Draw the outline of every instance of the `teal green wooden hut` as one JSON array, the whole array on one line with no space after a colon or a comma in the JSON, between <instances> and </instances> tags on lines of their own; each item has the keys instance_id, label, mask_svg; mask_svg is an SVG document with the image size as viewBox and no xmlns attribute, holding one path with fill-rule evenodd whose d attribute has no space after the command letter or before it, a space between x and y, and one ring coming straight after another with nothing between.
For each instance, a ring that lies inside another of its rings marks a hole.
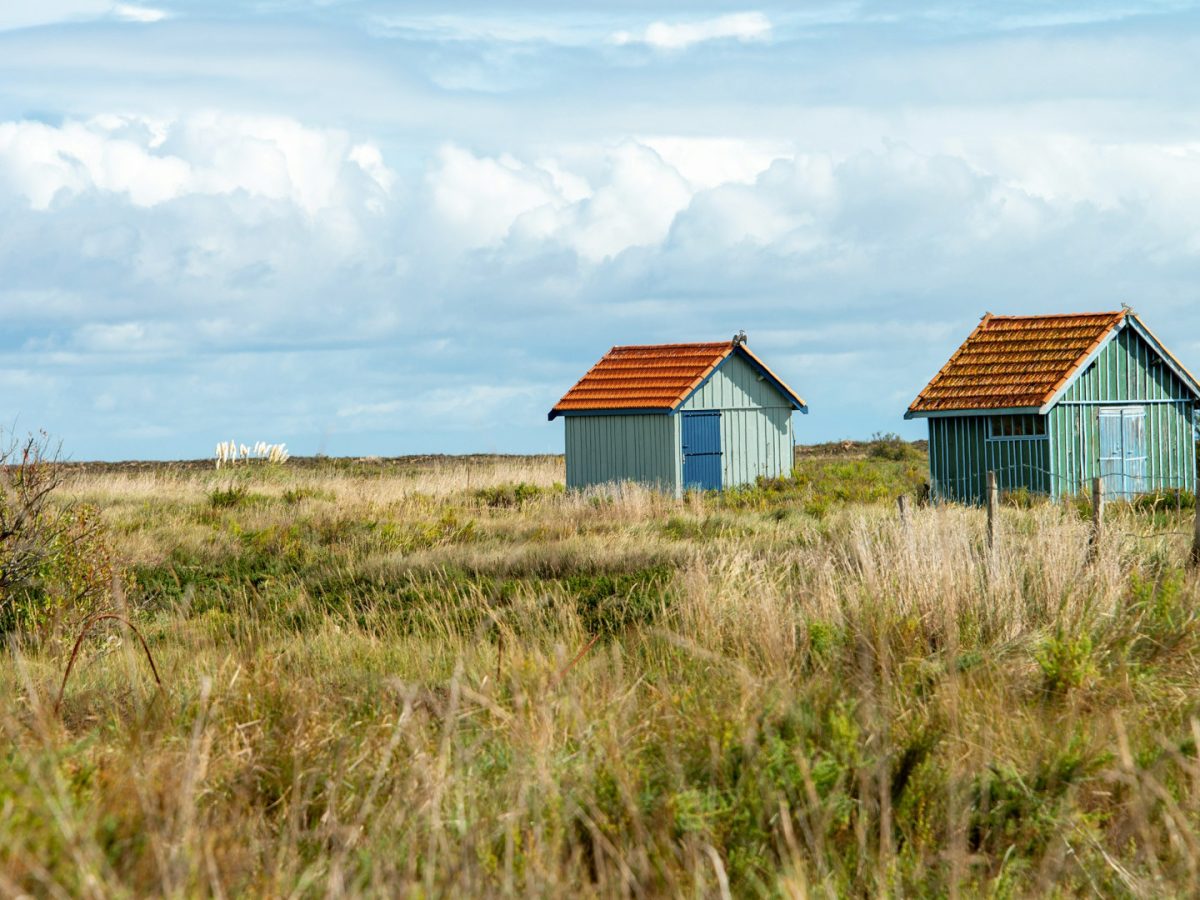
<instances>
[{"instance_id":1,"label":"teal green wooden hut","mask_svg":"<svg viewBox=\"0 0 1200 900\"><path fill-rule=\"evenodd\" d=\"M794 452L792 411L807 413L807 405L746 346L744 333L728 342L624 346L613 347L551 410L548 419L565 418L566 483L570 489L631 480L677 495L688 489L715 490L754 482L760 476L777 477L791 474Z\"/></svg>"},{"instance_id":2,"label":"teal green wooden hut","mask_svg":"<svg viewBox=\"0 0 1200 900\"><path fill-rule=\"evenodd\" d=\"M985 501L987 472L995 471L1001 492L1026 490L1055 497L1090 491L1093 478L1102 478L1108 497L1129 498L1144 493L1173 490L1196 491L1196 413L1200 384L1130 309L1108 313L1035 316L986 316L915 400L904 418L928 418L931 491L934 498L970 503Z\"/></svg>"}]
</instances>

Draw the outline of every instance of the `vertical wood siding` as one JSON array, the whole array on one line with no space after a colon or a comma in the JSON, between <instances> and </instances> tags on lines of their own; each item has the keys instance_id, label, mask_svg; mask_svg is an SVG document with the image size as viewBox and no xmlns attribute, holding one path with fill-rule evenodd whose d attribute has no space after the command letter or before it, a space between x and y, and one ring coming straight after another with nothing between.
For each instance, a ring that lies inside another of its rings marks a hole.
<instances>
[{"instance_id":1,"label":"vertical wood siding","mask_svg":"<svg viewBox=\"0 0 1200 900\"><path fill-rule=\"evenodd\" d=\"M1025 490L1048 494L1052 480L1050 440L1044 436L997 439L989 439L988 415L930 418L930 463L931 489L934 499L976 504L986 500L986 472L996 472L999 490L1003 493Z\"/></svg>"},{"instance_id":2,"label":"vertical wood siding","mask_svg":"<svg viewBox=\"0 0 1200 900\"><path fill-rule=\"evenodd\" d=\"M679 443L677 416L632 414L626 415L565 416L566 483L568 487L577 488L614 482L632 481L650 485L674 493L678 490L680 473L677 461Z\"/></svg>"},{"instance_id":3,"label":"vertical wood siding","mask_svg":"<svg viewBox=\"0 0 1200 900\"><path fill-rule=\"evenodd\" d=\"M681 407L680 411L721 410L722 470L723 485L727 487L753 483L759 476L778 477L790 474L793 466L792 410L786 399L749 364L739 356L730 356L718 369Z\"/></svg>"},{"instance_id":4,"label":"vertical wood siding","mask_svg":"<svg viewBox=\"0 0 1200 900\"><path fill-rule=\"evenodd\" d=\"M1012 491L1024 488L1056 497L1089 491L1092 479L1099 476L1099 410L1102 405L1139 406L1145 410L1147 460L1145 490L1175 489L1196 490L1193 419L1194 403L1189 390L1136 331L1127 327L1108 343L1097 358L1077 378L1047 416L1046 437L988 441L987 415L971 415L929 419L931 489L935 498L976 504L985 501L986 471L996 471L1001 491Z\"/></svg>"}]
</instances>

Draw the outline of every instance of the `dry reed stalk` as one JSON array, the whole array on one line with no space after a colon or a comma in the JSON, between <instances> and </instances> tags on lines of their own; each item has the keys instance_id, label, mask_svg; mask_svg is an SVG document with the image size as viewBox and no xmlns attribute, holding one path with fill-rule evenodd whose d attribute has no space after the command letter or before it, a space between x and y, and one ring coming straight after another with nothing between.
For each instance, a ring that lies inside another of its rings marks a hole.
<instances>
[{"instance_id":1,"label":"dry reed stalk","mask_svg":"<svg viewBox=\"0 0 1200 900\"><path fill-rule=\"evenodd\" d=\"M139 630L126 617L113 613L103 613L92 616L85 621L75 642L65 669L60 687L53 709L54 714L58 715L68 681L80 649L84 640L91 628L103 620L114 620L120 622L130 628L138 639L144 651L157 686L161 693L162 683L155 662L147 643Z\"/></svg>"},{"instance_id":2,"label":"dry reed stalk","mask_svg":"<svg viewBox=\"0 0 1200 900\"><path fill-rule=\"evenodd\" d=\"M565 677L574 667L592 648L599 640L601 635L597 632L587 643L558 673L553 683L555 685L560 684Z\"/></svg>"}]
</instances>

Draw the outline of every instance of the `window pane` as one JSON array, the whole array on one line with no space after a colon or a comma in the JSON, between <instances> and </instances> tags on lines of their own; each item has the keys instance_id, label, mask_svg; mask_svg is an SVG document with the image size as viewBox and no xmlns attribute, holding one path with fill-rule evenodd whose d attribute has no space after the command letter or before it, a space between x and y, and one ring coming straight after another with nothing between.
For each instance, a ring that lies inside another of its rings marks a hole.
<instances>
[{"instance_id":1,"label":"window pane","mask_svg":"<svg viewBox=\"0 0 1200 900\"><path fill-rule=\"evenodd\" d=\"M1035 437L1044 437L1047 433L1047 424L1045 416L1033 414L1023 415L993 415L989 417L989 437L993 439L1023 439Z\"/></svg>"}]
</instances>

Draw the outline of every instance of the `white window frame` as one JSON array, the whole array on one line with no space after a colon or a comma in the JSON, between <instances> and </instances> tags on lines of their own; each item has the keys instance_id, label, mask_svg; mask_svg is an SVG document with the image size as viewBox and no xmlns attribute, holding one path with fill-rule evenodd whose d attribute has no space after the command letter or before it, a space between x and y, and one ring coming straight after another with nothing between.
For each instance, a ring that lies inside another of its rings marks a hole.
<instances>
[{"instance_id":1,"label":"white window frame","mask_svg":"<svg viewBox=\"0 0 1200 900\"><path fill-rule=\"evenodd\" d=\"M986 431L986 438L987 442L1001 443L1049 440L1048 427L1048 417L1034 413L1004 414L987 414ZM1001 435L997 436L993 432L993 422L995 418L1003 416L1009 418L1013 417L1019 415L1040 419L1046 424L1043 433L1035 435L1015 435L1009 436Z\"/></svg>"}]
</instances>

